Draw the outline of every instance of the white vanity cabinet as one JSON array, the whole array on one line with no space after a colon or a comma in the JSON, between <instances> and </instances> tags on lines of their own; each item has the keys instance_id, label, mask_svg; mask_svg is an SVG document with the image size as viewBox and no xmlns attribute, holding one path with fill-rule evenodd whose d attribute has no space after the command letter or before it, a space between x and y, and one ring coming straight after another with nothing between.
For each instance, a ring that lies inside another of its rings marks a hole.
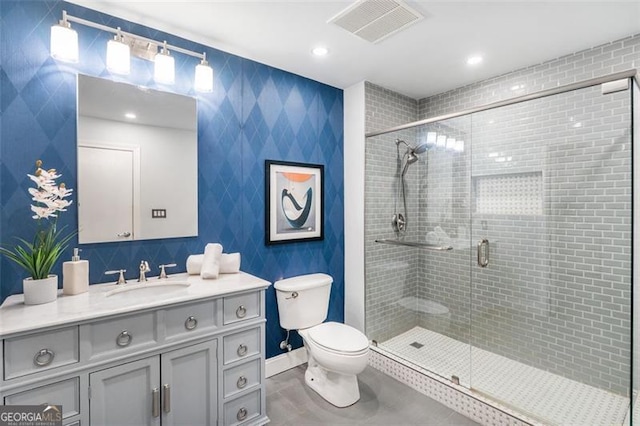
<instances>
[{"instance_id":1,"label":"white vanity cabinet","mask_svg":"<svg viewBox=\"0 0 640 426\"><path fill-rule=\"evenodd\" d=\"M260 425L267 423L264 386L264 353L265 337L264 290L270 283L246 274L240 274L252 284L243 286L241 282L230 282L214 291L217 281L202 282L195 280L184 295L177 291L175 297L155 302L131 303L131 309L120 309L117 314L89 317L86 313L74 320L67 318L62 321L48 318L53 325L7 333L6 323L0 323L2 333L0 403L15 405L60 404L63 409L63 424L80 426L145 425L157 426ZM66 302L74 296L60 298L49 306L21 306L24 312L41 310L44 318L72 307ZM0 321L10 320L11 316L2 312L9 306L15 311L16 303L0 307ZM105 297L98 290L90 288L95 294L84 298ZM91 312L100 314L100 308Z\"/></svg>"}]
</instances>

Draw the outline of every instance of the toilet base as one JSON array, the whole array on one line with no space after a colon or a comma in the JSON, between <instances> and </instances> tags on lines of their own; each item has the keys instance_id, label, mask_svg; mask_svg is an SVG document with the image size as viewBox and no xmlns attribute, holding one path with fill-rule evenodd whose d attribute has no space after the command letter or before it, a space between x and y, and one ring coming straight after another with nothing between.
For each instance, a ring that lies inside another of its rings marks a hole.
<instances>
[{"instance_id":1,"label":"toilet base","mask_svg":"<svg viewBox=\"0 0 640 426\"><path fill-rule=\"evenodd\" d=\"M360 399L360 393L356 375L338 373L324 369L311 357L309 356L308 367L305 373L305 381L308 386L322 397L328 402L337 407L342 408L352 405Z\"/></svg>"}]
</instances>

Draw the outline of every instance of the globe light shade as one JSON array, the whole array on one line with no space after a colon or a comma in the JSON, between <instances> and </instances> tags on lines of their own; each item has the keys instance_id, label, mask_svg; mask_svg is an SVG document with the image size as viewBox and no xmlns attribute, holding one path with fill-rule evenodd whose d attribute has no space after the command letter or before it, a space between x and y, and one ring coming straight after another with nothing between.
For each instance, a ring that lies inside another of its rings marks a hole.
<instances>
[{"instance_id":1,"label":"globe light shade","mask_svg":"<svg viewBox=\"0 0 640 426\"><path fill-rule=\"evenodd\" d=\"M69 27L67 22L66 26L61 20L61 24L58 24L51 27L50 48L51 55L54 59L66 62L77 63L79 59L78 46L78 36L77 32Z\"/></svg>"},{"instance_id":2,"label":"globe light shade","mask_svg":"<svg viewBox=\"0 0 640 426\"><path fill-rule=\"evenodd\" d=\"M201 92L206 92L208 93L213 91L213 69L203 59L202 63L198 64L195 69L194 90Z\"/></svg>"},{"instance_id":3,"label":"globe light shade","mask_svg":"<svg viewBox=\"0 0 640 426\"><path fill-rule=\"evenodd\" d=\"M168 52L160 52L155 55L154 75L154 79L157 83L166 84L173 84L175 81L175 61L173 57L168 54Z\"/></svg>"},{"instance_id":4,"label":"globe light shade","mask_svg":"<svg viewBox=\"0 0 640 426\"><path fill-rule=\"evenodd\" d=\"M127 75L130 73L130 46L120 41L115 39L109 41L107 45L107 51L106 64L107 68L111 73Z\"/></svg>"}]
</instances>

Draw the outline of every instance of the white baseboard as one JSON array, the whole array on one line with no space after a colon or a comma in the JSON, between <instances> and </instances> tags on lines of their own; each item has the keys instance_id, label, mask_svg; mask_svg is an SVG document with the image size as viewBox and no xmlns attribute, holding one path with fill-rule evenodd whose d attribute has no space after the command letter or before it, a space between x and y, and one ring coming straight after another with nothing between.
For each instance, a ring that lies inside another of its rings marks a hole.
<instances>
[{"instance_id":1,"label":"white baseboard","mask_svg":"<svg viewBox=\"0 0 640 426\"><path fill-rule=\"evenodd\" d=\"M265 374L267 378L303 364L307 362L307 353L306 348L302 347L271 358L266 359L265 364Z\"/></svg>"}]
</instances>

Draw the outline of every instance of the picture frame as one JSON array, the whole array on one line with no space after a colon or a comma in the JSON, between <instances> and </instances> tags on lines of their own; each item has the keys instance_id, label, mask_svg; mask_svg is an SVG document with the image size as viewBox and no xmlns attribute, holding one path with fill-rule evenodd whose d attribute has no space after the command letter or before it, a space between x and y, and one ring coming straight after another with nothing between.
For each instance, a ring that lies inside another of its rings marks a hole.
<instances>
[{"instance_id":1,"label":"picture frame","mask_svg":"<svg viewBox=\"0 0 640 426\"><path fill-rule=\"evenodd\" d=\"M265 244L269 245L305 241L316 241L324 239L324 165L270 160L265 160Z\"/></svg>"}]
</instances>

